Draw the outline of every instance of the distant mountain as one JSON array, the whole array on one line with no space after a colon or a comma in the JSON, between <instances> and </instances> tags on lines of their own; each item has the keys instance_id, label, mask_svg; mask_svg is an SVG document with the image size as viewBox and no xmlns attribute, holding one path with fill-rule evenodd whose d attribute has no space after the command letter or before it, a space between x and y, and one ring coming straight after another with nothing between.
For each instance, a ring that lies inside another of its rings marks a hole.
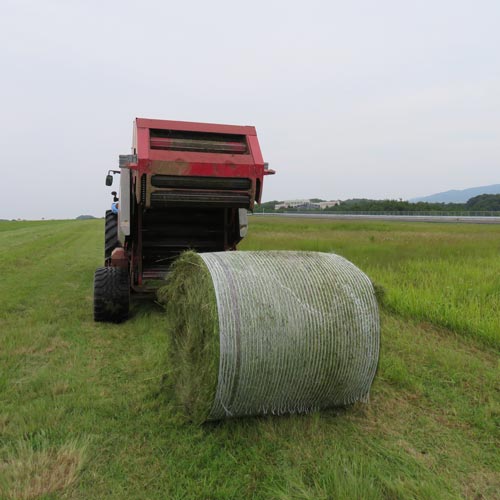
<instances>
[{"instance_id":1,"label":"distant mountain","mask_svg":"<svg viewBox=\"0 0 500 500\"><path fill-rule=\"evenodd\" d=\"M422 202L439 203L464 203L471 198L483 194L500 194L500 184L494 184L492 185L476 187L460 190L451 190L444 192L438 193L423 197L413 198L408 201L415 203L422 201Z\"/></svg>"}]
</instances>

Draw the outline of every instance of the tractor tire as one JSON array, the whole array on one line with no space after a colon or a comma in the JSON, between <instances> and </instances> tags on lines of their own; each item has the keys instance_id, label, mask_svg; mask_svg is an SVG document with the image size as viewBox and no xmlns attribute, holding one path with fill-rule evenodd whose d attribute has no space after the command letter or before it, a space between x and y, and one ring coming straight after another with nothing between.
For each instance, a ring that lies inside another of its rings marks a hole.
<instances>
[{"instance_id":1,"label":"tractor tire","mask_svg":"<svg viewBox=\"0 0 500 500\"><path fill-rule=\"evenodd\" d=\"M105 261L111 258L112 251L119 246L118 235L118 216L110 210L107 210L105 216Z\"/></svg>"},{"instance_id":2,"label":"tractor tire","mask_svg":"<svg viewBox=\"0 0 500 500\"><path fill-rule=\"evenodd\" d=\"M111 322L118 323L127 319L129 311L130 295L130 287L128 270L124 268L112 267L103 267L97 269L94 276L94 320L98 322Z\"/></svg>"}]
</instances>

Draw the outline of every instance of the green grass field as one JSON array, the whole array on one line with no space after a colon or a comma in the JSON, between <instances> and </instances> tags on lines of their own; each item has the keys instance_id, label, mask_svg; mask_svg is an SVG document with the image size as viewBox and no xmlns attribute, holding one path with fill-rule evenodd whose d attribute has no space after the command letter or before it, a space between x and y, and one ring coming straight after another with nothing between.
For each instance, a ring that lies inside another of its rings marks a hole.
<instances>
[{"instance_id":1,"label":"green grass field","mask_svg":"<svg viewBox=\"0 0 500 500\"><path fill-rule=\"evenodd\" d=\"M181 423L161 386L170 369L167 363L168 331L163 312L156 304L135 303L131 320L122 325L95 324L92 319L92 282L94 269L102 263L103 221L0 222L0 498L157 499L458 499L500 499L499 410L500 284L500 226L309 220L252 217L249 238L241 245L241 249L301 249L336 252L352 260L383 289L381 361L369 404L305 416L257 418L228 421L197 427Z\"/></svg>"}]
</instances>

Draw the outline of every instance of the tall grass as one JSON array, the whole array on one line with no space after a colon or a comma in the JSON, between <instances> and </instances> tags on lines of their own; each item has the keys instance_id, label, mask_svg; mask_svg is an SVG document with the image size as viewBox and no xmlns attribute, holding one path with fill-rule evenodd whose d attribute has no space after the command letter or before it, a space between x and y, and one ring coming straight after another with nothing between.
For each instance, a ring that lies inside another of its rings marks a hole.
<instances>
[{"instance_id":1,"label":"tall grass","mask_svg":"<svg viewBox=\"0 0 500 500\"><path fill-rule=\"evenodd\" d=\"M334 221L294 219L271 219L252 217L250 236L241 245L241 249L264 249L277 248L336 252L351 260L361 268L378 284L385 288L387 305L392 310L407 317L428 321L476 339L495 348L500 348L500 225L480 225L383 222Z\"/></svg>"}]
</instances>

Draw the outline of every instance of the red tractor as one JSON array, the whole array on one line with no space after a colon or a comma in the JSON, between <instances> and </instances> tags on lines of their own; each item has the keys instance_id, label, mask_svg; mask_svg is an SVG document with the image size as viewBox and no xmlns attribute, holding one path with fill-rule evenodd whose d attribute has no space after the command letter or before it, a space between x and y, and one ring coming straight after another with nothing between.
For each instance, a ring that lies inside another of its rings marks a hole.
<instances>
[{"instance_id":1,"label":"red tractor","mask_svg":"<svg viewBox=\"0 0 500 500\"><path fill-rule=\"evenodd\" d=\"M154 291L164 279L173 260L186 249L204 252L234 250L247 231L247 211L253 211L255 202L260 203L264 176L275 173L264 163L254 127L209 124L137 118L134 123L132 154L119 156L119 170L109 170L105 185L112 186L114 174L120 174L120 193L113 192L114 200L112 210L106 211L105 232L105 254L104 267L96 269L94 281L94 320L119 322L126 319L129 311L130 293L145 293Z\"/></svg>"}]
</instances>

